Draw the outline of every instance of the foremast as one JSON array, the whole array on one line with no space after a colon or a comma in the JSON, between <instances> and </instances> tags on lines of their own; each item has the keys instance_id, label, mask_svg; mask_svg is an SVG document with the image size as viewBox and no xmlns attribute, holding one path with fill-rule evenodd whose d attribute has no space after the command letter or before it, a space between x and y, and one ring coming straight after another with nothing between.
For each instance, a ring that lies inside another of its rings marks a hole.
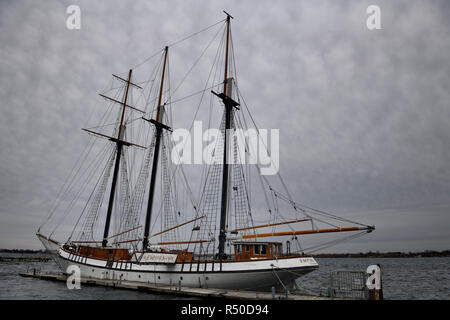
<instances>
[{"instance_id":1,"label":"foremast","mask_svg":"<svg viewBox=\"0 0 450 320\"><path fill-rule=\"evenodd\" d=\"M117 147L115 163L112 182L109 199L106 219L103 238L102 243L102 247L107 247L107 240L109 231L112 212L116 187L117 178L119 170L121 154L122 154L123 144L122 140L123 124L124 117L127 100L132 72L130 68L129 72L125 94L123 101L122 111L118 131L117 142L116 140Z\"/></svg>"},{"instance_id":2,"label":"foremast","mask_svg":"<svg viewBox=\"0 0 450 320\"><path fill-rule=\"evenodd\" d=\"M119 125L117 129L117 137L106 135L98 132L83 128L83 130L91 134L97 135L101 137L106 138L116 143L116 151L113 175L110 192L106 217L102 242L101 240L102 247L107 247L109 239L113 237L108 237L110 228L111 217L113 211L117 180L120 166L120 161L123 151L123 146L135 146L146 149L144 147L124 140L125 126L124 121L126 108L143 113L145 112L127 104L127 103L130 86L140 89L143 88L131 82L132 69L129 69L128 78L126 79L113 74L115 78L126 83L125 93L122 101L117 100L107 96L99 94L104 98L121 105L122 109L120 113L120 118ZM74 241L78 243L98 243L101 241Z\"/></svg>"},{"instance_id":3,"label":"foremast","mask_svg":"<svg viewBox=\"0 0 450 320\"><path fill-rule=\"evenodd\" d=\"M132 143L123 140L125 129L124 121L125 115L125 111L127 107L132 109L136 111L143 112L127 104L127 102L130 85L134 86L138 88L143 89L135 84L131 82L132 71L130 68L127 81L124 79L115 75L112 75L116 78L122 81L126 82L126 88L124 97L122 102L106 96L102 95L101 96L116 103L122 104L122 108L118 130L117 138L101 134L87 129L82 129L88 132L108 138L116 143L116 151L115 162L111 187L106 218L102 242L102 247L106 247L108 243L108 238L112 213L113 208L118 174L119 173L120 161L124 144L129 147L130 145L139 146Z\"/></svg>"}]
</instances>

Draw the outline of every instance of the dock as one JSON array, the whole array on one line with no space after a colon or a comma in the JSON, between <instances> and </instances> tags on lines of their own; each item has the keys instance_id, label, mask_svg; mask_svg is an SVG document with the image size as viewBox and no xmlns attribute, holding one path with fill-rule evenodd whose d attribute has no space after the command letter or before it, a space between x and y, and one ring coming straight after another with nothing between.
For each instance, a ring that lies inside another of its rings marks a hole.
<instances>
[{"instance_id":1,"label":"dock","mask_svg":"<svg viewBox=\"0 0 450 320\"><path fill-rule=\"evenodd\" d=\"M47 262L51 260L51 258L47 257L0 257L0 262L42 262Z\"/></svg>"},{"instance_id":2,"label":"dock","mask_svg":"<svg viewBox=\"0 0 450 320\"><path fill-rule=\"evenodd\" d=\"M321 296L309 295L302 295L289 292L286 297L285 293L260 292L256 291L231 290L208 288L198 288L173 285L171 286L164 286L147 283L129 281L104 279L84 278L80 278L81 285L101 286L112 287L121 289L134 290L157 294L172 295L182 297L189 297L203 299L213 299L218 298L222 299L245 300L321 300L331 300L331 298ZM19 273L20 276L25 277L53 281L66 282L68 276L64 274L51 274L35 272L29 272L25 273Z\"/></svg>"}]
</instances>

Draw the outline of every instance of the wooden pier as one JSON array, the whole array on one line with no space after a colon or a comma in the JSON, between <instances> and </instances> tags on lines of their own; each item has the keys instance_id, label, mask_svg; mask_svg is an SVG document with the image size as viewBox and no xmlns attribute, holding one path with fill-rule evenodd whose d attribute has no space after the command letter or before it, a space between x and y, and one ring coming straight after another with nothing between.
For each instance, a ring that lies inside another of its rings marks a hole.
<instances>
[{"instance_id":1,"label":"wooden pier","mask_svg":"<svg viewBox=\"0 0 450 320\"><path fill-rule=\"evenodd\" d=\"M81 285L93 285L113 287L121 289L136 290L150 293L159 294L173 295L181 297L192 297L202 299L219 298L224 299L247 300L271 300L275 299L292 300L331 300L327 297L311 295L301 295L293 293L289 293L286 298L286 293L275 293L274 295L270 292L245 291L239 290L231 290L207 288L198 288L173 285L171 286L155 286L154 284L138 282L103 279L85 278L80 278ZM19 273L20 276L53 281L67 282L67 275L61 274L50 274L35 272L28 272L26 273Z\"/></svg>"}]
</instances>

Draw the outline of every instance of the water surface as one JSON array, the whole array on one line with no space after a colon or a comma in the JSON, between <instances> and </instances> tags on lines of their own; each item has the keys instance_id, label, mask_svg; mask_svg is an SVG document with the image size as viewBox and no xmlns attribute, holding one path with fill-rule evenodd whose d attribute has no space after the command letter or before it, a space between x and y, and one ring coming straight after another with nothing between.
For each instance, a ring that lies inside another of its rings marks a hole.
<instances>
[{"instance_id":1,"label":"water surface","mask_svg":"<svg viewBox=\"0 0 450 320\"><path fill-rule=\"evenodd\" d=\"M383 272L383 290L385 299L414 300L428 299L435 300L450 300L450 257L440 258L317 258L319 269L301 278L297 281L301 288L316 294L324 293L329 285L331 271L338 270L358 270L365 271L369 265L380 264ZM18 273L38 268L45 272L60 272L54 261L44 262L35 262L0 263L0 299L63 299L67 300L76 299L125 300L129 299L138 300L144 300L179 299L179 297L153 294L129 290L123 290L105 287L89 286L82 285L81 290L69 290L64 282L57 282L21 277Z\"/></svg>"}]
</instances>

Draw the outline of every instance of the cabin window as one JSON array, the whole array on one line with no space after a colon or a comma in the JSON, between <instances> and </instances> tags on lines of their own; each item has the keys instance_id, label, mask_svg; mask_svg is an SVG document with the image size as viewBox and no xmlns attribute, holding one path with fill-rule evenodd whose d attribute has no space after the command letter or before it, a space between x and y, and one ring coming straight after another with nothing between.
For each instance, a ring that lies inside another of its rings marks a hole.
<instances>
[{"instance_id":1,"label":"cabin window","mask_svg":"<svg viewBox=\"0 0 450 320\"><path fill-rule=\"evenodd\" d=\"M266 247L268 246L264 245L261 245L261 255L267 255L267 252Z\"/></svg>"},{"instance_id":2,"label":"cabin window","mask_svg":"<svg viewBox=\"0 0 450 320\"><path fill-rule=\"evenodd\" d=\"M245 250L246 252L250 252L250 245L245 245Z\"/></svg>"},{"instance_id":3,"label":"cabin window","mask_svg":"<svg viewBox=\"0 0 450 320\"><path fill-rule=\"evenodd\" d=\"M238 245L236 245L236 251L238 254L241 253L242 249L242 245L240 244Z\"/></svg>"},{"instance_id":4,"label":"cabin window","mask_svg":"<svg viewBox=\"0 0 450 320\"><path fill-rule=\"evenodd\" d=\"M274 244L274 245L271 246L272 251L272 255L275 256L279 256L279 246Z\"/></svg>"},{"instance_id":5,"label":"cabin window","mask_svg":"<svg viewBox=\"0 0 450 320\"><path fill-rule=\"evenodd\" d=\"M261 246L259 245L254 245L254 253L255 255L259 255L260 253Z\"/></svg>"}]
</instances>

